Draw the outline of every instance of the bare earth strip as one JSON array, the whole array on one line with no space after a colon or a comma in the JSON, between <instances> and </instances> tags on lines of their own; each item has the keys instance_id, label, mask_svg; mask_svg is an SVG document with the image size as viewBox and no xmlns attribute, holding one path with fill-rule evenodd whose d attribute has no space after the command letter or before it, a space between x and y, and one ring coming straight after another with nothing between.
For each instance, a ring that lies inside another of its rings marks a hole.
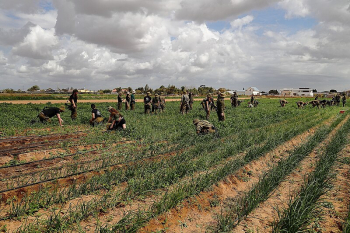
<instances>
[{"instance_id":1,"label":"bare earth strip","mask_svg":"<svg viewBox=\"0 0 350 233\"><path fill-rule=\"evenodd\" d=\"M350 145L348 145L340 152L338 160L335 165L334 169L336 173L336 177L331 184L332 185L332 189L324 195L320 197L321 201L326 203L322 210L322 217L320 221L312 224L313 228L318 232L342 232L344 224L348 214L350 201L350 163L349 165L350 157ZM340 161L346 161L344 163Z\"/></svg>"},{"instance_id":2,"label":"bare earth strip","mask_svg":"<svg viewBox=\"0 0 350 233\"><path fill-rule=\"evenodd\" d=\"M267 171L283 157L288 156L288 151L293 149L308 137L313 135L316 127L302 134L295 137L291 140L278 147L271 152L252 162L246 166L238 170L234 175L227 177L224 181L220 182L209 191L201 193L197 196L185 201L180 205L164 214L152 220L143 228L138 232L155 232L159 231L174 232L206 232L208 225L215 224L216 220L215 217L221 210L220 204L228 200L242 196L246 192L255 184L259 181L259 177Z\"/></svg>"},{"instance_id":3,"label":"bare earth strip","mask_svg":"<svg viewBox=\"0 0 350 233\"><path fill-rule=\"evenodd\" d=\"M249 215L235 228L233 232L271 232L271 225L273 221L278 219L278 211L282 211L283 209L288 207L288 203L295 193L299 191L305 180L305 177L313 171L314 171L319 156L330 141L337 131L346 121L349 117L343 120L341 124L338 125L318 147L301 162L297 169L294 170L278 187L265 202L260 204L258 209L256 209Z\"/></svg>"}]
</instances>

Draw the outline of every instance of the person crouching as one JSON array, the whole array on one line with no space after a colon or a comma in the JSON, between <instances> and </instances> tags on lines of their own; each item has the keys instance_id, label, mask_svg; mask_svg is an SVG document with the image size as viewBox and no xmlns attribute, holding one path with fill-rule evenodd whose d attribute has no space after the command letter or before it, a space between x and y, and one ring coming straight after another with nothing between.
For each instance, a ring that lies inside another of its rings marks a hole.
<instances>
[{"instance_id":1,"label":"person crouching","mask_svg":"<svg viewBox=\"0 0 350 233\"><path fill-rule=\"evenodd\" d=\"M91 104L92 113L92 117L89 122L90 122L90 125L94 127L96 125L101 124L99 123L103 122L104 118L103 118L101 113L97 108L96 110L95 104Z\"/></svg>"},{"instance_id":2,"label":"person crouching","mask_svg":"<svg viewBox=\"0 0 350 233\"><path fill-rule=\"evenodd\" d=\"M106 128L108 129L106 130L121 130L126 129L126 122L121 113L112 107L110 107L112 106L108 107L108 112L109 110L110 114Z\"/></svg>"}]
</instances>

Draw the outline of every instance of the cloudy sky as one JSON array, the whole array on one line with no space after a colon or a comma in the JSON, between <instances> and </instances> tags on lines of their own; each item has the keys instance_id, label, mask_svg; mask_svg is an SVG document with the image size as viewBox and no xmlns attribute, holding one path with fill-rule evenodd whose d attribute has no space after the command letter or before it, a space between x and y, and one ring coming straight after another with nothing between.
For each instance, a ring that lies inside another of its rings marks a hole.
<instances>
[{"instance_id":1,"label":"cloudy sky","mask_svg":"<svg viewBox=\"0 0 350 233\"><path fill-rule=\"evenodd\" d=\"M345 0L161 0L0 0L0 89L10 88L25 90L34 85L44 88L64 88L69 87L93 89L110 89L116 87L130 87L135 88L147 85L153 88L170 85L193 87L205 85L217 88L241 89L253 86L265 91L287 87L310 87L322 91L334 88L341 91L350 89L350 2Z\"/></svg>"}]
</instances>

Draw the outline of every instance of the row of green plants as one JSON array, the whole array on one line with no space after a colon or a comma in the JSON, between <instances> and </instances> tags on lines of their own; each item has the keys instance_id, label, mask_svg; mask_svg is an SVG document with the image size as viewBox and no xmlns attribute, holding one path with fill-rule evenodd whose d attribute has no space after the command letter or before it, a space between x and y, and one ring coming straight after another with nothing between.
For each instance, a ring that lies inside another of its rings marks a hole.
<instances>
[{"instance_id":1,"label":"row of green plants","mask_svg":"<svg viewBox=\"0 0 350 233\"><path fill-rule=\"evenodd\" d=\"M138 111L125 113L133 124L128 122L128 131L120 132L113 134L107 134L99 133L101 128L91 129L95 137L88 138L89 144L101 140L105 140L109 142L115 140L119 140L123 137L127 137L131 140L141 140L140 146L161 140L167 140L170 144L175 142L184 147L192 145L196 145L198 150L209 141L214 139L210 137L197 137L194 132L194 128L191 123L193 118L203 118L204 112L199 109L199 103L190 114L184 116L178 115L178 103L167 104L167 111L162 114L150 116L143 116L142 109L138 109ZM223 122L217 122L215 118L212 120L220 132L220 137L227 137L239 132L249 129L259 128L272 123L282 122L287 119L299 116L306 119L314 115L323 119L333 113L332 110L323 111L309 110L298 110L294 108L278 108L274 101L267 100L264 107L255 109L239 108L235 109L227 108L227 121ZM262 132L254 140L253 133L248 135L239 134L238 137L241 141L247 141L250 143L255 143L260 140L265 139L262 143L266 141L266 132ZM218 148L214 142L204 154L214 151ZM89 115L88 105L84 106ZM158 149L155 145L153 149L156 152ZM227 138L227 146L230 141ZM273 130L270 135L274 135ZM105 185L109 186L107 181ZM208 168L202 167L204 170ZM76 125L76 122L71 123ZM137 171L140 169L136 167ZM141 187L144 185L137 185ZM169 186L168 183L165 187Z\"/></svg>"},{"instance_id":2,"label":"row of green plants","mask_svg":"<svg viewBox=\"0 0 350 233\"><path fill-rule=\"evenodd\" d=\"M271 193L299 164L318 144L322 142L335 127L344 119L344 115L333 122L331 126L327 127L326 126L319 128L313 136L289 153L287 158L280 161L261 177L258 183L248 192L242 197L236 200L236 199L231 202L226 203L221 214L217 217L218 223L213 231L218 232L228 232L238 225L244 217L249 215L251 211L255 209L259 204L268 199Z\"/></svg>"},{"instance_id":3,"label":"row of green plants","mask_svg":"<svg viewBox=\"0 0 350 233\"><path fill-rule=\"evenodd\" d=\"M318 199L329 190L331 181L336 176L332 168L337 158L338 154L341 150L348 142L348 138L350 130L350 120L348 120L338 131L324 151L316 165L314 172L308 176L300 191L296 196L292 198L287 208L280 215L280 219L273 224L273 232L297 232L311 230L313 229L308 229L312 220L319 216L321 212L322 200Z\"/></svg>"},{"instance_id":4,"label":"row of green plants","mask_svg":"<svg viewBox=\"0 0 350 233\"><path fill-rule=\"evenodd\" d=\"M240 139L239 143L246 143L242 145L247 145L255 143L254 142L254 140L248 140L250 137L248 136L246 131L241 131L241 132L238 138ZM261 132L259 137L254 132L252 133L256 135L253 137L251 137L252 139L257 138L255 141L257 140L264 141L266 140L263 135L267 132ZM216 142L206 145L207 148L212 150L217 147L221 145ZM121 176L117 172L116 176L109 180L114 180ZM276 130L277 126L279 128L280 126L278 125L273 129L268 130L268 132L271 131L271 132L276 131ZM137 158L142 156L142 152L138 157L137 154L130 155L132 156L136 158ZM199 145L197 150L201 151L203 150L203 146ZM138 171L140 170L137 164L133 170ZM271 121L266 121L265 123L269 125L271 124ZM232 142L233 141L229 140L228 139L227 144L231 144ZM150 151L150 147L146 148L145 147L146 151ZM189 157L185 154L183 157L188 159ZM192 141L187 139L187 140L182 141L185 142ZM203 144L207 144L206 140L204 140ZM159 164L161 165L157 165L154 167L163 166L163 165ZM96 179L93 184L97 184ZM198 138L193 138L194 140L198 140ZM241 149L244 149L244 146L241 146ZM147 170L151 170L154 168L150 168ZM247 127L250 124L246 124ZM112 157L115 154L111 154ZM180 158L180 162L182 159L184 158ZM130 173L130 169L129 169L129 175ZM320 115L317 117L321 117ZM30 201L31 200L27 201L30 202ZM18 215L13 215L16 216Z\"/></svg>"},{"instance_id":5,"label":"row of green plants","mask_svg":"<svg viewBox=\"0 0 350 233\"><path fill-rule=\"evenodd\" d=\"M285 129L292 129L285 134L285 138L281 137L281 135L276 135L275 140L271 140L270 146L264 146L263 149L255 147L251 148L252 153L247 153L248 155L242 163L236 160L227 164L217 171L195 179L195 183L190 182L180 185L171 194L165 195L161 201L153 205L152 209L158 209L156 213L160 214L168 209L173 207L182 200L187 197L195 194L226 176L243 165L262 155L266 151L273 148L294 135L300 133L301 128L306 129L311 125L307 127L299 122L294 123L292 128L291 125L287 125ZM140 222L144 223L156 214L154 211L146 212L148 211L136 214L136 217L132 214L127 215L118 225L112 227L112 231L116 231L125 232L125 230L130 231L134 231L132 230L141 227L133 221L139 222L141 216L148 217ZM234 149L228 146L225 154L221 150L219 154L228 157L238 153L239 152L234 153ZM92 203L86 203L80 204L86 206L96 206L96 205L103 208L103 203L98 201L98 205L94 202ZM71 218L77 214L71 213L69 218L65 220L68 227L67 221L81 221L82 219ZM200 150L196 153L202 153L202 156L206 155L207 151ZM110 228L107 226L101 226L100 230L103 231ZM158 186L151 189L145 185L145 190L154 190L160 186ZM131 195L129 191L125 197L131 198ZM309 124L314 124L320 122L315 120L315 122L309 122ZM155 170L149 169L149 174L153 173ZM147 177L144 182L148 182L149 177ZM181 169L182 165L176 166ZM212 155L208 155L208 157L215 157ZM172 174L179 174L179 172L175 172ZM167 182L165 188L169 186ZM166 182L170 181L164 178ZM294 131L293 135L290 131ZM261 153L254 154L259 151ZM140 171L139 167L136 171ZM142 173L143 177L146 173ZM180 195L180 197L174 198L175 197ZM75 209L80 209L80 206ZM208 146L211 148L212 144ZM245 143L245 140L241 141ZM251 143L255 143L252 140ZM227 145L231 145L228 142ZM195 164L195 161L191 162ZM183 158L178 159L182 160ZM207 167L203 169L209 168Z\"/></svg>"}]
</instances>

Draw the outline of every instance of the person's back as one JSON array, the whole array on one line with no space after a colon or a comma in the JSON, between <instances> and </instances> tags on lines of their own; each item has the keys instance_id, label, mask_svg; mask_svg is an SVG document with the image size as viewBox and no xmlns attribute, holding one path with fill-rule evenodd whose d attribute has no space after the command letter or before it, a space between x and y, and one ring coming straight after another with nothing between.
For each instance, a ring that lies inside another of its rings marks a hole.
<instances>
[{"instance_id":1,"label":"person's back","mask_svg":"<svg viewBox=\"0 0 350 233\"><path fill-rule=\"evenodd\" d=\"M196 133L199 134L204 134L213 133L215 132L215 128L213 124L206 120L201 120L195 119L194 118L193 123L196 127Z\"/></svg>"},{"instance_id":2,"label":"person's back","mask_svg":"<svg viewBox=\"0 0 350 233\"><path fill-rule=\"evenodd\" d=\"M51 117L58 115L56 114L60 114L60 109L56 107L50 107L48 108L44 108L42 112L44 113L44 115L50 118L53 118Z\"/></svg>"}]
</instances>

